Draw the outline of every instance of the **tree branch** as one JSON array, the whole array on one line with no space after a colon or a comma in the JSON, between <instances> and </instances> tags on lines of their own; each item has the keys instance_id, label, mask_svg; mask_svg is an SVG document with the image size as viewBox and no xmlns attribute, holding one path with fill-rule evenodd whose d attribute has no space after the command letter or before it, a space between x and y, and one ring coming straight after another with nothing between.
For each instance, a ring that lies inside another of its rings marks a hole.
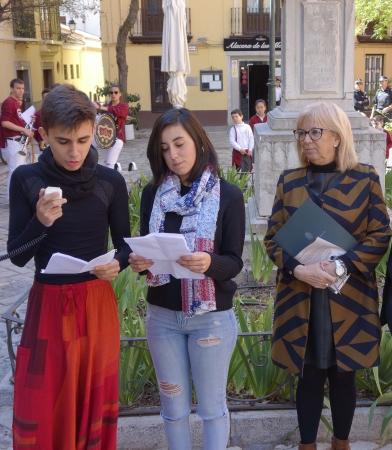
<instances>
[{"instance_id":1,"label":"tree branch","mask_svg":"<svg viewBox=\"0 0 392 450\"><path fill-rule=\"evenodd\" d=\"M128 66L126 59L126 45L128 41L128 36L131 29L136 21L139 8L139 0L131 0L129 9L128 14L122 25L120 27L118 31L116 47L116 60L118 68L120 90L127 93Z\"/></svg>"}]
</instances>

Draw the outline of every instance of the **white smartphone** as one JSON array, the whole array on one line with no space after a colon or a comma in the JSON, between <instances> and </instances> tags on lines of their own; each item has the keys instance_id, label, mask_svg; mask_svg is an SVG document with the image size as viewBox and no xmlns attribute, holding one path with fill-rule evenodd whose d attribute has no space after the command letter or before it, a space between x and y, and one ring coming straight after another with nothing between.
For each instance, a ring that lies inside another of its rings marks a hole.
<instances>
[{"instance_id":1,"label":"white smartphone","mask_svg":"<svg viewBox=\"0 0 392 450\"><path fill-rule=\"evenodd\" d=\"M62 198L62 189L58 187L47 187L45 190L45 195L56 192L60 193L59 194L56 198Z\"/></svg>"}]
</instances>

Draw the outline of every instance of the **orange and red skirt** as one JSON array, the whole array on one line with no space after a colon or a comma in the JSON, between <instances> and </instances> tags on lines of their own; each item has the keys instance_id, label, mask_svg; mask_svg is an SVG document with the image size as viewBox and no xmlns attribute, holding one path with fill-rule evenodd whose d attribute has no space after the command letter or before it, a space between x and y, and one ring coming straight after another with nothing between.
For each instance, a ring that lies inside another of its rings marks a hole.
<instances>
[{"instance_id":1,"label":"orange and red skirt","mask_svg":"<svg viewBox=\"0 0 392 450\"><path fill-rule=\"evenodd\" d=\"M14 450L30 449L49 450L115 450L118 412L118 372L120 331L117 303L110 281L94 280L87 282L65 285L51 285L35 282L30 292L24 329L20 345L17 350L14 397L13 436Z\"/></svg>"}]
</instances>

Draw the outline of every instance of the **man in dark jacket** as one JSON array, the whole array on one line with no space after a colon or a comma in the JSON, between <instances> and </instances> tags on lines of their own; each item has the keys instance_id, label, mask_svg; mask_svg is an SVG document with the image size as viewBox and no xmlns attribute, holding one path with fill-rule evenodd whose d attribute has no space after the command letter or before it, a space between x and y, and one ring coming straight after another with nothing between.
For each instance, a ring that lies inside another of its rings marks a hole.
<instances>
[{"instance_id":1,"label":"man in dark jacket","mask_svg":"<svg viewBox=\"0 0 392 450\"><path fill-rule=\"evenodd\" d=\"M379 80L380 86L374 97L373 101L374 105L372 111L370 119L374 117L375 113L382 114L388 118L388 119L392 119L392 89L388 85L388 78L382 75Z\"/></svg>"},{"instance_id":2,"label":"man in dark jacket","mask_svg":"<svg viewBox=\"0 0 392 450\"><path fill-rule=\"evenodd\" d=\"M369 100L366 94L363 90L363 84L362 79L357 79L355 82L355 88L353 94L353 99L354 109L357 111L364 112L365 107L369 106Z\"/></svg>"}]
</instances>

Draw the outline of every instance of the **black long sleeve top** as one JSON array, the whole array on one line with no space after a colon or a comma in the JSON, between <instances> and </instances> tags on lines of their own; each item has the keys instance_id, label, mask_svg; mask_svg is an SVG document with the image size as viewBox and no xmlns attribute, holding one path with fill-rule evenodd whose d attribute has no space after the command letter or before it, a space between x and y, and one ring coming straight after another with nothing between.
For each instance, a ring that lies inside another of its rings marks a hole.
<instances>
[{"instance_id":1,"label":"black long sleeve top","mask_svg":"<svg viewBox=\"0 0 392 450\"><path fill-rule=\"evenodd\" d=\"M53 186L42 172L38 163L19 166L12 174L10 189L10 209L8 251L14 250L26 244L44 233L48 234L39 244L11 259L14 264L21 267L34 257L35 263L35 279L41 283L52 284L66 284L84 282L97 278L88 272L70 275L42 274L40 269L44 269L53 253L60 252L87 261L104 254L108 251L108 232L110 227L112 242L117 251L115 257L119 261L121 270L127 267L130 249L123 238L130 236L130 228L128 208L128 196L125 180L117 171L98 165L98 180L91 194L83 198L69 199L63 206L63 216L59 218L49 227L44 226L38 219L36 215L36 205L38 201L40 189Z\"/></svg>"},{"instance_id":2,"label":"black long sleeve top","mask_svg":"<svg viewBox=\"0 0 392 450\"><path fill-rule=\"evenodd\" d=\"M243 195L239 188L224 180L220 180L220 206L217 219L217 224L214 243L214 252L210 253L211 259L211 264L205 275L212 278L215 284L216 305L217 311L229 310L232 306L232 300L237 287L236 283L232 280L241 270L243 266L242 256L245 233L245 211ZM152 287L148 289L147 299L148 303L176 311L182 311L181 286L181 280L170 276L170 282L162 286ZM156 192L156 188L149 184L143 189L140 214L141 222L140 232L142 236L149 234L149 222ZM171 233L179 233L182 220L182 216L170 212L165 215L164 232ZM182 186L181 191L182 197L189 191L190 187Z\"/></svg>"}]
</instances>

